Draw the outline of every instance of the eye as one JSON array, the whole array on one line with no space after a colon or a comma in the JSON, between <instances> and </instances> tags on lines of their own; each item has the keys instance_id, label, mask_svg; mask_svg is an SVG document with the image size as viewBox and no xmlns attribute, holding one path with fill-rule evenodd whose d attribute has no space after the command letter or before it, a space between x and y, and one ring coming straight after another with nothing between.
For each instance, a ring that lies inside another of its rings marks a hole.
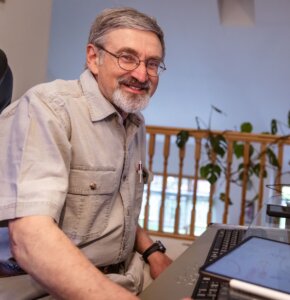
<instances>
[{"instance_id":1,"label":"eye","mask_svg":"<svg viewBox=\"0 0 290 300\"><path fill-rule=\"evenodd\" d=\"M136 64L138 62L138 58L133 55L125 53L124 53L120 55L119 58L124 63L132 64Z\"/></svg>"},{"instance_id":2,"label":"eye","mask_svg":"<svg viewBox=\"0 0 290 300\"><path fill-rule=\"evenodd\" d=\"M147 68L154 69L158 69L160 65L161 62L157 60L151 59L147 61Z\"/></svg>"}]
</instances>

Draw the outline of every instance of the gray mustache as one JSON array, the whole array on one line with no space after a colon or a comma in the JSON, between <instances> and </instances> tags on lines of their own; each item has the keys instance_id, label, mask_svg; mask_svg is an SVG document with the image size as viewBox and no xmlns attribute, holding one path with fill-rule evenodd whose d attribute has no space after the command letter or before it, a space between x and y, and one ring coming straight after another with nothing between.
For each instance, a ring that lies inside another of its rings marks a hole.
<instances>
[{"instance_id":1,"label":"gray mustache","mask_svg":"<svg viewBox=\"0 0 290 300\"><path fill-rule=\"evenodd\" d=\"M149 81L143 82L141 82L134 78L122 78L118 81L119 83L120 84L131 85L138 88L142 89L146 89L148 90L150 88L151 84Z\"/></svg>"}]
</instances>

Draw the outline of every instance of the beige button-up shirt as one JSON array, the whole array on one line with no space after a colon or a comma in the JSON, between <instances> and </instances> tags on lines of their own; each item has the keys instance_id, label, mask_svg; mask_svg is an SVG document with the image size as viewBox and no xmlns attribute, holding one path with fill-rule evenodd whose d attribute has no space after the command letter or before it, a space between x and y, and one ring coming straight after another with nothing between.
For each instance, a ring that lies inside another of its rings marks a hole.
<instances>
[{"instance_id":1,"label":"beige button-up shirt","mask_svg":"<svg viewBox=\"0 0 290 300\"><path fill-rule=\"evenodd\" d=\"M97 240L95 253L89 258L98 266L116 263L125 260L134 248L135 233L142 200L143 186L138 173L138 164L145 161L145 131L144 120L141 114L129 114L124 128L122 118L116 110L101 94L96 81L88 69L81 75L80 80L70 81L57 80L53 82L39 85L31 89L19 100L13 103L0 116L0 220L4 220L33 215L48 215L54 218L65 233L75 244L80 245Z\"/></svg>"}]
</instances>

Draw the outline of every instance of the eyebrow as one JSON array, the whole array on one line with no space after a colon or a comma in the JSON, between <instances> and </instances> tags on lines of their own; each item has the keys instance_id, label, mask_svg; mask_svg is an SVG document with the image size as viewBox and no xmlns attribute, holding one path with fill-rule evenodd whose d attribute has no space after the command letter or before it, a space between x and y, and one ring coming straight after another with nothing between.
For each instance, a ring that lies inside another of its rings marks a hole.
<instances>
[{"instance_id":1,"label":"eyebrow","mask_svg":"<svg viewBox=\"0 0 290 300\"><path fill-rule=\"evenodd\" d=\"M116 53L116 54L120 54L125 52L133 55L137 57L139 57L139 56L138 52L133 49L128 47L126 47L119 49ZM159 61L163 61L161 57L159 56L154 56L146 58L146 60L150 59L154 59Z\"/></svg>"}]
</instances>

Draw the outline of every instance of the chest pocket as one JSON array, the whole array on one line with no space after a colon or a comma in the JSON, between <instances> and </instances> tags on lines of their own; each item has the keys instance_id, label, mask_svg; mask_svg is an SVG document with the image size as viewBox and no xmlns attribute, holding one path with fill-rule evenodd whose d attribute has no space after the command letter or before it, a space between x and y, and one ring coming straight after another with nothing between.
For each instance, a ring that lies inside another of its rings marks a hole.
<instances>
[{"instance_id":1,"label":"chest pocket","mask_svg":"<svg viewBox=\"0 0 290 300\"><path fill-rule=\"evenodd\" d=\"M77 243L81 243L93 238L96 238L100 236L108 224L109 218L113 203L112 199L117 190L116 170L102 170L98 171L86 170L80 170L72 169L69 178L69 188L65 204L63 211L60 225L66 234Z\"/></svg>"}]
</instances>

